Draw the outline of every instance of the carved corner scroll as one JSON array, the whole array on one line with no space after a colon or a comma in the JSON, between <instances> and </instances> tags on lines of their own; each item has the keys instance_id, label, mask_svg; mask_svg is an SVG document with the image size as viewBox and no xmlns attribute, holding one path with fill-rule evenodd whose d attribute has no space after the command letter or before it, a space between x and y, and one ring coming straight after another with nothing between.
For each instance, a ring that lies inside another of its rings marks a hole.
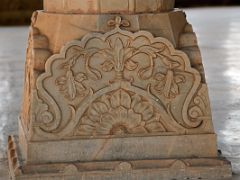
<instances>
[{"instance_id":1,"label":"carved corner scroll","mask_svg":"<svg viewBox=\"0 0 240 180\"><path fill-rule=\"evenodd\" d=\"M64 46L60 53L49 58L46 64L46 72L39 77L37 83L38 98L41 99L39 104L47 115L51 115L52 119L48 121L38 122L34 129L39 133L49 138L80 137L95 137L109 135L115 136L138 135L167 134L204 133L206 126L211 120L210 106L208 100L207 90L201 82L201 78L199 72L190 66L190 62L186 54L181 51L176 50L173 46L167 39L159 37L154 38L151 33L144 31L133 33L121 29L120 26L129 24L117 17L115 22L109 21L110 25L115 25L115 29L104 34L98 33L91 33L85 36L79 41L73 41ZM198 100L203 99L203 105ZM36 114L36 120L39 119Z\"/></svg>"}]
</instances>

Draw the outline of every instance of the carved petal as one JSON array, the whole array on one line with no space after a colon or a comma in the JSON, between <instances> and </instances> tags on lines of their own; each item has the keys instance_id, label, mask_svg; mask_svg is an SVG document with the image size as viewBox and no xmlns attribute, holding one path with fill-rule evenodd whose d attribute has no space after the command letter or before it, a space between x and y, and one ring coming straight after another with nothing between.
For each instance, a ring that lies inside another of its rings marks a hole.
<instances>
[{"instance_id":1,"label":"carved petal","mask_svg":"<svg viewBox=\"0 0 240 180\"><path fill-rule=\"evenodd\" d=\"M77 91L78 92L81 94L85 89L86 89L82 83L76 81L75 83Z\"/></svg>"},{"instance_id":2,"label":"carved petal","mask_svg":"<svg viewBox=\"0 0 240 180\"><path fill-rule=\"evenodd\" d=\"M101 115L107 112L108 112L108 108L107 105L101 102L97 102L93 104L92 107L93 109L97 111L99 115Z\"/></svg>"},{"instance_id":3,"label":"carved petal","mask_svg":"<svg viewBox=\"0 0 240 180\"><path fill-rule=\"evenodd\" d=\"M144 127L146 127L148 131L153 132L166 132L165 128L163 126L160 122L153 122L148 124Z\"/></svg>"},{"instance_id":4,"label":"carved petal","mask_svg":"<svg viewBox=\"0 0 240 180\"><path fill-rule=\"evenodd\" d=\"M104 135L109 135L110 132L112 128L114 121L113 117L109 114L108 114L104 116L103 115L102 121L99 125L99 127L97 129L97 133Z\"/></svg>"},{"instance_id":5,"label":"carved petal","mask_svg":"<svg viewBox=\"0 0 240 180\"><path fill-rule=\"evenodd\" d=\"M157 81L163 81L165 79L165 75L161 73L157 73L154 77Z\"/></svg>"},{"instance_id":6,"label":"carved petal","mask_svg":"<svg viewBox=\"0 0 240 180\"><path fill-rule=\"evenodd\" d=\"M133 128L140 125L141 121L141 119L142 119L140 114L135 113L133 110L129 110L128 113L128 120L125 121L129 121L129 128Z\"/></svg>"},{"instance_id":7,"label":"carved petal","mask_svg":"<svg viewBox=\"0 0 240 180\"><path fill-rule=\"evenodd\" d=\"M185 77L182 75L175 75L175 81L176 83L180 83L185 82Z\"/></svg>"},{"instance_id":8,"label":"carved petal","mask_svg":"<svg viewBox=\"0 0 240 180\"><path fill-rule=\"evenodd\" d=\"M90 109L88 113L88 118L92 120L90 121L93 121L95 123L99 123L100 119L100 117L101 116L97 115L90 114Z\"/></svg>"},{"instance_id":9,"label":"carved petal","mask_svg":"<svg viewBox=\"0 0 240 180\"><path fill-rule=\"evenodd\" d=\"M148 120L152 117L154 113L153 109L154 108L147 103L145 102L140 103L142 102L138 103L134 108L134 111L138 113L142 114L143 118L143 120L147 121Z\"/></svg>"},{"instance_id":10,"label":"carved petal","mask_svg":"<svg viewBox=\"0 0 240 180\"><path fill-rule=\"evenodd\" d=\"M113 108L116 108L120 106L120 102L121 98L120 90L118 91L116 91L112 96L110 100Z\"/></svg>"},{"instance_id":11,"label":"carved petal","mask_svg":"<svg viewBox=\"0 0 240 180\"><path fill-rule=\"evenodd\" d=\"M127 109L121 106L120 106L115 113L116 117L114 117L116 122L117 119L119 122L127 121L128 119L128 113Z\"/></svg>"},{"instance_id":12,"label":"carved petal","mask_svg":"<svg viewBox=\"0 0 240 180\"><path fill-rule=\"evenodd\" d=\"M59 77L56 81L56 84L59 85L65 85L66 84L66 80L67 80L65 76L63 76Z\"/></svg>"},{"instance_id":13,"label":"carved petal","mask_svg":"<svg viewBox=\"0 0 240 180\"><path fill-rule=\"evenodd\" d=\"M83 73L79 73L75 76L75 80L79 82L81 82L87 79L86 75Z\"/></svg>"},{"instance_id":14,"label":"carved petal","mask_svg":"<svg viewBox=\"0 0 240 180\"><path fill-rule=\"evenodd\" d=\"M122 90L118 90L120 91L116 91L112 96L110 100L113 108L116 108L122 105L123 106L127 108L130 108L131 106L131 98L128 93Z\"/></svg>"},{"instance_id":15,"label":"carved petal","mask_svg":"<svg viewBox=\"0 0 240 180\"><path fill-rule=\"evenodd\" d=\"M101 100L109 109L111 107L110 98L110 96L105 94L105 96L104 94L101 98Z\"/></svg>"},{"instance_id":16,"label":"carved petal","mask_svg":"<svg viewBox=\"0 0 240 180\"><path fill-rule=\"evenodd\" d=\"M136 127L130 130L131 133L134 134L143 134L147 133L147 131L144 127L140 126Z\"/></svg>"},{"instance_id":17,"label":"carved petal","mask_svg":"<svg viewBox=\"0 0 240 180\"><path fill-rule=\"evenodd\" d=\"M68 88L66 86L67 78L64 76L59 77L56 81L56 84L58 87L60 91L64 91Z\"/></svg>"},{"instance_id":18,"label":"carved petal","mask_svg":"<svg viewBox=\"0 0 240 180\"><path fill-rule=\"evenodd\" d=\"M102 114L108 111L108 107L103 103L99 102L95 102L97 103L94 103L91 107L88 112L89 117L92 118L92 116L96 116L96 117L100 118L101 114Z\"/></svg>"},{"instance_id":19,"label":"carved petal","mask_svg":"<svg viewBox=\"0 0 240 180\"><path fill-rule=\"evenodd\" d=\"M137 104L141 101L141 97L139 95L135 94L136 95L132 96L132 103L131 107L134 108L132 107L136 106L136 104Z\"/></svg>"},{"instance_id":20,"label":"carved petal","mask_svg":"<svg viewBox=\"0 0 240 180\"><path fill-rule=\"evenodd\" d=\"M178 95L179 93L179 88L177 84L175 83L173 83L172 86L171 91L174 95Z\"/></svg>"},{"instance_id":21,"label":"carved petal","mask_svg":"<svg viewBox=\"0 0 240 180\"><path fill-rule=\"evenodd\" d=\"M94 127L93 127L89 125L81 125L79 129L78 128L78 133L76 134L81 135L92 135L93 131L94 131Z\"/></svg>"},{"instance_id":22,"label":"carved petal","mask_svg":"<svg viewBox=\"0 0 240 180\"><path fill-rule=\"evenodd\" d=\"M81 124L85 125L96 126L96 122L93 122L88 116L84 116L82 119L82 120Z\"/></svg>"},{"instance_id":23,"label":"carved petal","mask_svg":"<svg viewBox=\"0 0 240 180\"><path fill-rule=\"evenodd\" d=\"M127 108L130 108L131 106L131 98L127 92L122 90L120 91L121 93L120 92L121 98L121 105Z\"/></svg>"}]
</instances>

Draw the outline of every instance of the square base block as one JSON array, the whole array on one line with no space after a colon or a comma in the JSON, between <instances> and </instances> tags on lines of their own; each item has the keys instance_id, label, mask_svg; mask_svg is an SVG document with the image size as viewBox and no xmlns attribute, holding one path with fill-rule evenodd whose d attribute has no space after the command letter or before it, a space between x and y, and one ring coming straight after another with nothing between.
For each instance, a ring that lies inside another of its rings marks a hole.
<instances>
[{"instance_id":1,"label":"square base block","mask_svg":"<svg viewBox=\"0 0 240 180\"><path fill-rule=\"evenodd\" d=\"M231 178L231 167L229 162L224 159L212 158L202 158L180 159L169 159L147 160L123 161L87 162L50 163L42 164L24 164L24 161L20 159L19 151L16 138L11 137L9 140L9 147L8 154L11 179L20 180L36 179L41 180L55 180L59 179L70 180L95 180L93 179L101 180L112 179L117 180L134 179L143 180L150 179L154 180L159 179L226 179Z\"/></svg>"},{"instance_id":2,"label":"square base block","mask_svg":"<svg viewBox=\"0 0 240 180\"><path fill-rule=\"evenodd\" d=\"M13 180L79 180L148 180L181 179L229 179L232 177L231 166L230 162L222 158L177 158L134 160L99 161L91 162L82 162L78 161L58 163L26 163L22 158L18 143L18 138L11 136L8 142L8 155L10 175Z\"/></svg>"}]
</instances>

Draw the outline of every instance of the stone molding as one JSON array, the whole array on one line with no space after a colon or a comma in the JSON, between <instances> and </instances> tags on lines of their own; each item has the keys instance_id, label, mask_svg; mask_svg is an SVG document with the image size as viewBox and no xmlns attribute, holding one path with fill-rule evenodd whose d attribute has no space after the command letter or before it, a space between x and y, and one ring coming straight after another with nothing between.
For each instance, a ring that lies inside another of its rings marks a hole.
<instances>
[{"instance_id":1,"label":"stone molding","mask_svg":"<svg viewBox=\"0 0 240 180\"><path fill-rule=\"evenodd\" d=\"M46 12L59 13L66 13L89 14L106 14L104 13L110 14L117 13L132 14L137 13L164 12L173 10L175 2L175 0L44 0L44 9Z\"/></svg>"}]
</instances>

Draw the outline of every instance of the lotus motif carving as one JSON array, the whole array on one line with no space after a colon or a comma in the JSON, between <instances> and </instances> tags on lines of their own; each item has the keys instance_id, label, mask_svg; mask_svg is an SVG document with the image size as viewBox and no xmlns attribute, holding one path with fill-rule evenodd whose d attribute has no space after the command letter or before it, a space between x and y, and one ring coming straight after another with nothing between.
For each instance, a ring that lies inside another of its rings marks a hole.
<instances>
[{"instance_id":1,"label":"lotus motif carving","mask_svg":"<svg viewBox=\"0 0 240 180\"><path fill-rule=\"evenodd\" d=\"M130 93L122 89L116 91L112 94L102 96L100 99L93 103L89 109L87 110L85 115L82 119L79 127L76 132L76 135L86 136L87 135L111 135L134 134L145 134L151 132L166 132L166 130L160 121L161 120L160 115L156 113L153 106L150 104L140 96L134 93L130 94Z\"/></svg>"}]
</instances>

